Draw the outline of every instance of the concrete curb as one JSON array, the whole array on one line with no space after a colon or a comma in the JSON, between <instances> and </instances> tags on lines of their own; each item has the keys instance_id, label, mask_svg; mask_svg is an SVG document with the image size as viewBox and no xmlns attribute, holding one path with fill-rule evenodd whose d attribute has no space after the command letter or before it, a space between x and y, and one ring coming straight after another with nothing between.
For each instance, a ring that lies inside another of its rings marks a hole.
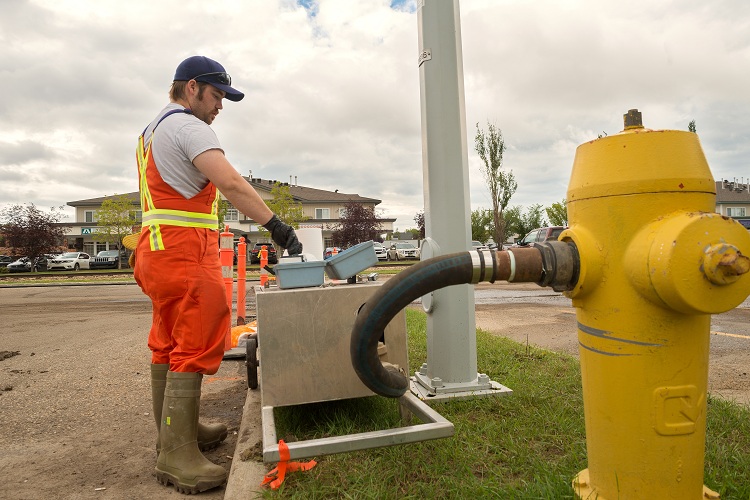
<instances>
[{"instance_id":1,"label":"concrete curb","mask_svg":"<svg viewBox=\"0 0 750 500\"><path fill-rule=\"evenodd\" d=\"M251 498L261 498L264 487L260 484L269 469L260 459L256 458L258 452L262 452L262 430L261 407L261 395L259 390L248 390L236 443L235 450L224 496L224 500L245 500Z\"/></svg>"}]
</instances>

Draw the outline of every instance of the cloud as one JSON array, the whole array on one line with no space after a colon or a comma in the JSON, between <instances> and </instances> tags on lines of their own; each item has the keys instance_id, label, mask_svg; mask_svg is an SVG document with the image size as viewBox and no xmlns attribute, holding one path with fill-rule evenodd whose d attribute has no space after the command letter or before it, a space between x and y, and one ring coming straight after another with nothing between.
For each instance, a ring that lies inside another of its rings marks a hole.
<instances>
[{"instance_id":1,"label":"cloud","mask_svg":"<svg viewBox=\"0 0 750 500\"><path fill-rule=\"evenodd\" d=\"M296 175L300 184L381 199L380 210L402 229L414 226L413 216L423 207L422 143L417 0L263 0L202 2L170 0L154 2L140 1L29 0L3 3L0 9L0 71L5 97L0 104L0 172L4 173L0 204L33 202L40 206L60 205L73 200L137 190L133 151L138 134L167 102L167 93L176 64L189 55L204 54L222 62L246 97L241 103L227 103L214 126L230 160L242 174L282 180ZM602 133L612 135L622 129L622 114L633 107L642 110L647 128L684 130L693 119L715 178L749 176L743 170L750 143L748 135L750 56L749 4L739 0L610 3L590 0L462 0L460 4L467 150L472 208L491 206L473 147L476 124L495 123L502 131L508 148L504 166L514 171L520 187L510 204L552 203L564 198L576 147Z\"/></svg>"}]
</instances>

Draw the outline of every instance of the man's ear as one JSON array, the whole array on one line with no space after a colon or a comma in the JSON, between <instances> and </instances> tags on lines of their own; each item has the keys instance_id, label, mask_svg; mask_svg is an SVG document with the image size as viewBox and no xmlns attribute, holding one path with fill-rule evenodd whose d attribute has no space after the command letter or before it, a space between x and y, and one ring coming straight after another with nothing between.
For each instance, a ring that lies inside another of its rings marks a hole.
<instances>
[{"instance_id":1,"label":"man's ear","mask_svg":"<svg viewBox=\"0 0 750 500\"><path fill-rule=\"evenodd\" d=\"M190 95L197 95L199 89L196 81L194 80L189 80L187 83L185 88L187 93Z\"/></svg>"}]
</instances>

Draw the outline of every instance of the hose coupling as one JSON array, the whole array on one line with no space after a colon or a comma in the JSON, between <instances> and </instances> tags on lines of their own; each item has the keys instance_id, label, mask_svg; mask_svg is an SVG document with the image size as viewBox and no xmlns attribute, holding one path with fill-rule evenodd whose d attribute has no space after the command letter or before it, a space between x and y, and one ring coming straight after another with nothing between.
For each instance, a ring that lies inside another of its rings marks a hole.
<instances>
[{"instance_id":1,"label":"hose coupling","mask_svg":"<svg viewBox=\"0 0 750 500\"><path fill-rule=\"evenodd\" d=\"M555 291L560 292L573 290L578 280L580 267L580 258L577 248L573 242L553 240L541 243L534 243L533 247L537 249L541 253L542 261L542 270L541 277L537 284L541 286L549 286Z\"/></svg>"}]
</instances>

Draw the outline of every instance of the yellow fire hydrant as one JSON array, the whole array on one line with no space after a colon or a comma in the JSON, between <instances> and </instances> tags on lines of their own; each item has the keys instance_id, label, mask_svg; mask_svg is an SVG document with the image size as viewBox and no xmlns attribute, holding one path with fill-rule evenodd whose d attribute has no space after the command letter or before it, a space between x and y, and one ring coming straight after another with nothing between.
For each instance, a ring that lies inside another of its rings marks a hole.
<instances>
[{"instance_id":1,"label":"yellow fire hydrant","mask_svg":"<svg viewBox=\"0 0 750 500\"><path fill-rule=\"evenodd\" d=\"M632 110L625 115L625 131L583 144L577 150L568 191L569 228L560 238L575 243L580 256L580 274L574 289L567 293L576 308L587 442L588 468L578 474L572 483L578 497L603 500L719 498L717 494L703 485L710 325L710 315L730 310L743 302L750 292L750 233L739 223L715 213L715 184L695 132L644 129L638 110Z\"/></svg>"}]
</instances>

